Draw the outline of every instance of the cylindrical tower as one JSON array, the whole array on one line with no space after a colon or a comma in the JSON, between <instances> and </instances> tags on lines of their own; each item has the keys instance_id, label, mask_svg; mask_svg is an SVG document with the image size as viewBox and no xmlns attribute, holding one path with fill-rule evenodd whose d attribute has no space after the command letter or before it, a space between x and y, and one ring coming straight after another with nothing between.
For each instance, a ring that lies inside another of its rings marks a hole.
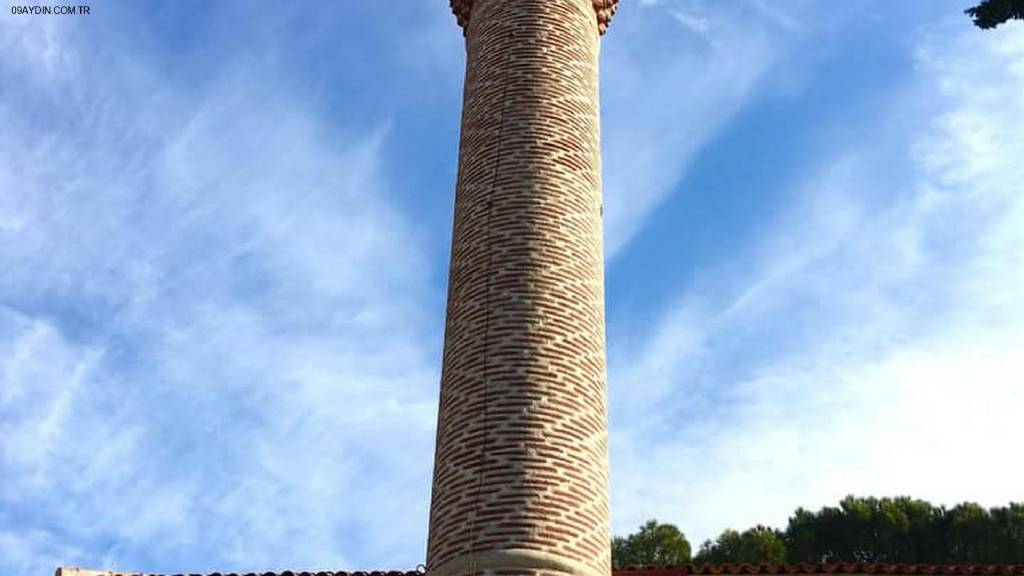
<instances>
[{"instance_id":1,"label":"cylindrical tower","mask_svg":"<svg viewBox=\"0 0 1024 576\"><path fill-rule=\"evenodd\" d=\"M600 174L598 76L599 40L619 0L451 0L466 37L467 63L427 565L430 576L478 574L571 574L605 576L610 573L601 183Z\"/></svg>"}]
</instances>

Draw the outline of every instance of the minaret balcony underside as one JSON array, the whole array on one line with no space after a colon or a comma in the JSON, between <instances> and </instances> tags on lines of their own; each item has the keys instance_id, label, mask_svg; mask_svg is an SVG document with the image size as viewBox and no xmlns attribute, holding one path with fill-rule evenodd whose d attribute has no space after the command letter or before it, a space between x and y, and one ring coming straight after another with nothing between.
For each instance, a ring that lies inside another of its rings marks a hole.
<instances>
[{"instance_id":1,"label":"minaret balcony underside","mask_svg":"<svg viewBox=\"0 0 1024 576\"><path fill-rule=\"evenodd\" d=\"M598 32L603 35L610 25L612 19L618 7L619 0L591 0L595 12L595 16ZM451 8L457 19L460 26L465 30L470 20L474 4L487 1L516 1L514 0L450 0Z\"/></svg>"}]
</instances>

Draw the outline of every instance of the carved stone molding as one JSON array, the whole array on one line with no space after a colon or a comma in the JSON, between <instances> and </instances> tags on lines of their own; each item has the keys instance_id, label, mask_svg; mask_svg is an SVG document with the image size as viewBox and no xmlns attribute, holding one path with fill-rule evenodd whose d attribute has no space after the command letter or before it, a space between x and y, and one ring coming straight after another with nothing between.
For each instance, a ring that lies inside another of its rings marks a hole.
<instances>
[{"instance_id":1,"label":"carved stone molding","mask_svg":"<svg viewBox=\"0 0 1024 576\"><path fill-rule=\"evenodd\" d=\"M619 0L592 0L593 6L595 10L599 33L603 35L609 26L619 4ZM451 8L457 19L459 25L464 29L468 23L472 10L474 0L450 0Z\"/></svg>"},{"instance_id":2,"label":"carved stone molding","mask_svg":"<svg viewBox=\"0 0 1024 576\"><path fill-rule=\"evenodd\" d=\"M603 35L610 25L612 18L616 11L620 0L593 0L593 3L597 17L599 33Z\"/></svg>"}]
</instances>

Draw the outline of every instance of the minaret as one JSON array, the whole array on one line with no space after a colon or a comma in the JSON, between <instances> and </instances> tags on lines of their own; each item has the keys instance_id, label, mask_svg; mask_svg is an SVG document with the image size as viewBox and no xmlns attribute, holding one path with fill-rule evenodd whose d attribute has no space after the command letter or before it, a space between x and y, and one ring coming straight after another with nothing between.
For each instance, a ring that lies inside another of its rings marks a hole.
<instances>
[{"instance_id":1,"label":"minaret","mask_svg":"<svg viewBox=\"0 0 1024 576\"><path fill-rule=\"evenodd\" d=\"M607 576L610 572L605 350L598 80L599 41L619 0L450 0L466 39L467 59L439 415L427 561L428 576L486 574Z\"/></svg>"}]
</instances>

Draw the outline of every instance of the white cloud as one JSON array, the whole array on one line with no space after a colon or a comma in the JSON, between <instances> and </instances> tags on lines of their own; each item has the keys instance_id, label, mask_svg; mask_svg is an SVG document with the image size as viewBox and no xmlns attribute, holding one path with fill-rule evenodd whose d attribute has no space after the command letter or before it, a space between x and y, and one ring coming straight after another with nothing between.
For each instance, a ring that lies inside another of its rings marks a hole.
<instances>
[{"instance_id":1,"label":"white cloud","mask_svg":"<svg viewBox=\"0 0 1024 576\"><path fill-rule=\"evenodd\" d=\"M426 526L439 333L421 309L427 265L414 226L389 197L383 159L392 131L386 117L365 134L338 130L278 82L274 64L227 62L217 83L186 87L127 57L93 69L63 21L2 18L0 75L18 79L0 101L0 168L0 477L0 572L33 575L59 564L174 571L408 567L421 560ZM911 491L923 497L1007 500L1020 464L990 456L1022 433L1012 415L1020 411L1020 361L1023 207L1019 198L1021 143L1021 35L1009 29L947 47L939 36L921 43L920 98L943 96L946 109L915 142L916 183L881 206L860 193L881 183L868 152L854 150L808 180L803 203L777 224L775 239L752 250L749 277L713 278L683 296L640 349L613 349L616 529L621 532L656 513L699 536L764 520L781 522L794 505L830 502L847 491ZM609 255L620 250L680 179L690 160L745 104L755 86L786 50L785 35L800 33L800 10L773 14L762 1L758 18L738 18L721 4L643 1L649 15L622 13L605 45L606 154ZM407 41L440 59L459 38L442 6L443 24ZM959 454L972 465L933 476L926 456ZM992 61L979 67L969 54L980 50ZM966 476L984 463L989 476Z\"/></svg>"},{"instance_id":2,"label":"white cloud","mask_svg":"<svg viewBox=\"0 0 1024 576\"><path fill-rule=\"evenodd\" d=\"M48 322L28 319L16 314L4 313L0 322L3 332L3 346L0 350L0 413L3 417L0 423L0 458L5 470L16 472L18 482L5 483L4 498L24 498L34 490L45 489L64 480L65 466L54 461L55 454L80 425L78 419L81 415L72 411L83 384L95 371L100 355L95 351L78 347L64 340Z\"/></svg>"},{"instance_id":3,"label":"white cloud","mask_svg":"<svg viewBox=\"0 0 1024 576\"><path fill-rule=\"evenodd\" d=\"M953 32L941 26L919 36L917 54L918 70L898 96L931 105L889 102L897 110L938 110L899 125L927 127L908 137L909 178L906 187L886 183L893 160L867 144L846 154L809 179L798 202L751 251L746 275L709 276L684 293L642 347L612 349L613 487L616 532L628 532L649 516L677 523L697 542L730 527L741 529L762 522L782 526L796 506L815 507L835 502L847 493L874 495L909 494L945 504L971 499L992 506L1020 499L1019 482L1024 466L1014 455L1024 434L1024 363L1020 354L1024 343L1024 213L1024 169L1017 159L1024 157L1024 36L1016 25L985 36L973 30ZM891 135L892 124L875 129Z\"/></svg>"},{"instance_id":4,"label":"white cloud","mask_svg":"<svg viewBox=\"0 0 1024 576\"><path fill-rule=\"evenodd\" d=\"M801 2L787 5L792 15L780 15L758 3L738 5L688 1L684 2L645 2L618 19L603 44L602 71L603 144L606 256L613 259L643 225L648 215L668 196L683 177L692 159L744 107L761 78L783 56L797 37L797 21L805 11Z\"/></svg>"},{"instance_id":5,"label":"white cloud","mask_svg":"<svg viewBox=\"0 0 1024 576\"><path fill-rule=\"evenodd\" d=\"M250 64L200 91L173 84L156 70L117 60L105 64L104 75L85 78L60 66L0 99L0 156L19 160L0 165L0 303L0 438L3 485L0 500L0 569L7 574L44 574L65 563L146 571L185 571L409 567L421 561L426 527L437 376L434 323L422 310L428 268L413 226L389 198L381 165L389 124L385 116L369 134L346 133L312 111ZM81 48L58 28L48 40L70 59ZM36 115L26 118L23 105L31 99Z\"/></svg>"}]
</instances>

